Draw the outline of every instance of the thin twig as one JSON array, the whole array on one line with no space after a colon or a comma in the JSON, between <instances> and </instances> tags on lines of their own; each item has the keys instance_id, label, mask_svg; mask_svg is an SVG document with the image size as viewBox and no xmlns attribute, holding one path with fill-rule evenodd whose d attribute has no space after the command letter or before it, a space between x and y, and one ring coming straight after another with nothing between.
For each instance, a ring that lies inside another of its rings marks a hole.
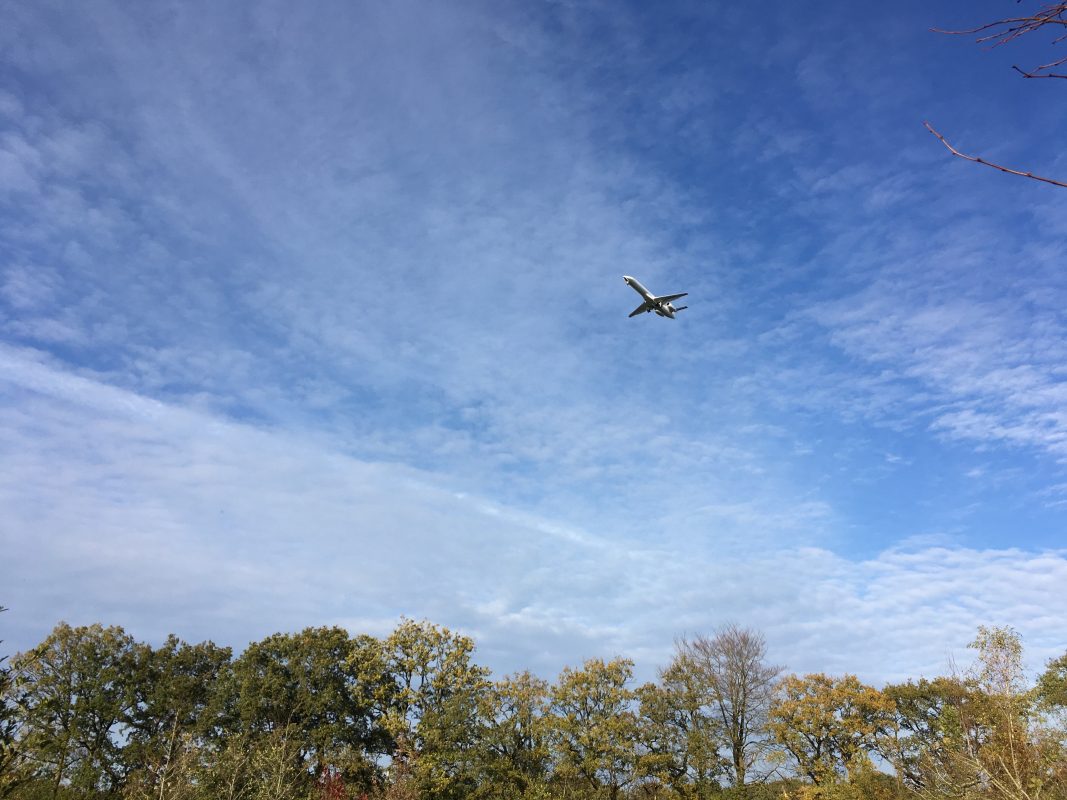
<instances>
[{"instance_id":1,"label":"thin twig","mask_svg":"<svg viewBox=\"0 0 1067 800\"><path fill-rule=\"evenodd\" d=\"M1044 78L1048 77L1063 78L1067 78L1067 75L1055 73L1037 74L1043 71L1049 70L1062 65L1067 64L1067 57L1065 57L1036 67L1032 72L1027 72L1018 67L1013 65L1013 69L1019 72L1028 78Z\"/></svg>"},{"instance_id":2,"label":"thin twig","mask_svg":"<svg viewBox=\"0 0 1067 800\"><path fill-rule=\"evenodd\" d=\"M1039 176L1029 172L1024 172L1008 168L985 160L979 157L964 154L955 149L944 137L931 126L929 122L924 121L924 126L943 143L948 150L953 154L966 160L986 165L1003 172L1029 178L1062 187L1067 188L1067 184L1051 179Z\"/></svg>"},{"instance_id":3,"label":"thin twig","mask_svg":"<svg viewBox=\"0 0 1067 800\"><path fill-rule=\"evenodd\" d=\"M1037 67L1036 70L1046 70L1060 65L1067 64L1067 57L1065 57L1054 61Z\"/></svg>"},{"instance_id":4,"label":"thin twig","mask_svg":"<svg viewBox=\"0 0 1067 800\"><path fill-rule=\"evenodd\" d=\"M1008 17L965 30L949 30L933 28L935 32L950 35L967 35L982 34L975 40L980 44L987 44L990 50L1010 42L1022 36L1036 31L1048 25L1067 27L1067 2L1061 1L1048 4L1030 16ZM1018 67L1012 67L1026 78L1067 78L1067 75L1047 71L1066 62L1067 59L1062 59L1026 71ZM1067 40L1067 34L1063 34L1053 39L1053 44Z\"/></svg>"},{"instance_id":5,"label":"thin twig","mask_svg":"<svg viewBox=\"0 0 1067 800\"><path fill-rule=\"evenodd\" d=\"M1016 65L1013 65L1012 68L1021 74L1026 78L1058 78L1067 79L1067 74L1050 73L1046 74L1036 74L1024 71Z\"/></svg>"},{"instance_id":6,"label":"thin twig","mask_svg":"<svg viewBox=\"0 0 1067 800\"><path fill-rule=\"evenodd\" d=\"M970 35L992 30L993 32L979 38L978 43L999 39L997 45L1007 42L1047 25L1056 25L1067 26L1067 19L1062 18L1067 11L1067 1L1049 7L1032 16L999 19L973 28L952 30L936 28L930 28L934 32L950 35ZM999 28L1003 30L993 30Z\"/></svg>"}]
</instances>

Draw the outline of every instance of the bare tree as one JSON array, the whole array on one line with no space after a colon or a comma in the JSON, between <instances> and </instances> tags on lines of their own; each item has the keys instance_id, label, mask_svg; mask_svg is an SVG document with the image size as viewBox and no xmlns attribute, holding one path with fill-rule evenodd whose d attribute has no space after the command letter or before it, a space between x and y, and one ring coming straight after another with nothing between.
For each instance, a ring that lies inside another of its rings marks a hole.
<instances>
[{"instance_id":1,"label":"bare tree","mask_svg":"<svg viewBox=\"0 0 1067 800\"><path fill-rule=\"evenodd\" d=\"M1012 42L1020 37L1048 27L1056 32L1053 44L1067 40L1067 2L1053 2L1040 8L1031 14L1003 18L970 29L954 30L932 29L936 32L951 35L978 35L977 42L993 48ZM923 122L928 130L938 138L953 155L977 163L989 166L1000 171L1067 188L1067 183L1036 175L1032 172L1014 169L994 163L980 157L964 154L951 145L929 122ZM1067 64L1067 56L1026 70L1014 64L1013 69L1026 78L1044 78L1067 79L1067 74L1055 71Z\"/></svg>"},{"instance_id":2,"label":"bare tree","mask_svg":"<svg viewBox=\"0 0 1067 800\"><path fill-rule=\"evenodd\" d=\"M773 697L774 685L783 668L766 663L767 651L765 639L758 631L730 624L719 629L713 637L698 636L690 641L684 638L676 643L678 662L683 663L697 675L708 691L708 705L721 726L725 748L729 751L729 772L732 785L739 786L745 784L752 770L759 762L769 744L766 729L767 713Z\"/></svg>"}]
</instances>

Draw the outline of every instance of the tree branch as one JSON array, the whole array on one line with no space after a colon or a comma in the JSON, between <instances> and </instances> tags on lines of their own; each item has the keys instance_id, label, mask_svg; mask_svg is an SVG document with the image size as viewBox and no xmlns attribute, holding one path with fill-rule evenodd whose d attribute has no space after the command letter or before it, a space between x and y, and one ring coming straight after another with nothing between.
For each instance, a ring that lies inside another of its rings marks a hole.
<instances>
[{"instance_id":1,"label":"tree branch","mask_svg":"<svg viewBox=\"0 0 1067 800\"><path fill-rule=\"evenodd\" d=\"M949 35L969 35L986 33L975 40L981 44L990 43L989 49L998 47L1026 34L1031 33L1049 25L1067 27L1067 1L1063 0L1046 5L1031 16L1009 17L994 21L974 28L962 30L947 30L932 27L932 31ZM1039 74L1044 71L1067 62L1067 58L1034 68L1029 73L1017 67L1012 67L1026 78L1043 77L1053 77L1062 78L1067 76L1059 74ZM1053 39L1053 45L1067 38L1067 33Z\"/></svg>"},{"instance_id":2,"label":"tree branch","mask_svg":"<svg viewBox=\"0 0 1067 800\"><path fill-rule=\"evenodd\" d=\"M967 155L957 150L938 132L931 126L929 122L924 121L924 126L943 143L948 150L954 155L970 161L988 166L1003 172L1029 178L1062 187L1067 188L1067 183L1060 182L1055 180L1039 176L1029 172L1024 172L1005 167L985 160L979 157Z\"/></svg>"},{"instance_id":3,"label":"tree branch","mask_svg":"<svg viewBox=\"0 0 1067 800\"><path fill-rule=\"evenodd\" d=\"M1013 65L1012 68L1021 74L1026 78L1058 78L1067 79L1067 74L1050 73L1046 74L1037 74L1024 71L1016 65ZM1042 69L1041 67L1036 69Z\"/></svg>"}]
</instances>

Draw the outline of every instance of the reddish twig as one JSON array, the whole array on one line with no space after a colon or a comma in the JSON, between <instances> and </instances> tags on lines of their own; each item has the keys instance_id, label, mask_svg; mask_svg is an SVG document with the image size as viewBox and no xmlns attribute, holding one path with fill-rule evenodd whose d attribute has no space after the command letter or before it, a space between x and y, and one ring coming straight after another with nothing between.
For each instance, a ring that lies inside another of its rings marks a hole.
<instances>
[{"instance_id":1,"label":"reddish twig","mask_svg":"<svg viewBox=\"0 0 1067 800\"><path fill-rule=\"evenodd\" d=\"M1067 27L1067 2L1062 1L1049 4L1032 15L1001 19L974 28L963 30L948 30L936 28L930 29L935 32L951 35L969 35L987 32L985 36L980 36L975 40L981 44L990 43L990 49L1006 44L1025 34L1031 33L1049 25ZM1012 67L1026 78L1063 78L1067 75L1041 73L1067 62L1067 57L1035 68L1028 72L1018 67ZM1067 33L1053 39L1053 44L1067 40Z\"/></svg>"},{"instance_id":2,"label":"reddish twig","mask_svg":"<svg viewBox=\"0 0 1067 800\"><path fill-rule=\"evenodd\" d=\"M925 127L942 142L949 151L954 155L973 162L986 165L1003 172L1029 178L1062 187L1067 188L1067 183L1060 182L1055 180L1039 176L1029 172L1024 172L1005 167L985 160L979 157L964 154L957 150L937 131L931 126L929 122L924 122Z\"/></svg>"},{"instance_id":3,"label":"reddish twig","mask_svg":"<svg viewBox=\"0 0 1067 800\"><path fill-rule=\"evenodd\" d=\"M961 30L949 30L933 28L935 32L952 35L967 35L992 30L995 31L979 38L977 42L995 41L994 46L998 46L1047 25L1067 26L1067 2L1058 2L1050 4L1033 15L1002 19L969 29Z\"/></svg>"},{"instance_id":4,"label":"reddish twig","mask_svg":"<svg viewBox=\"0 0 1067 800\"><path fill-rule=\"evenodd\" d=\"M1027 78L1067 78L1067 74L1050 73L1042 74L1036 74L1042 71L1049 70L1062 65L1067 64L1067 56L1049 63L1038 66L1031 72L1027 72L1018 67L1013 65L1013 69L1019 72Z\"/></svg>"},{"instance_id":5,"label":"reddish twig","mask_svg":"<svg viewBox=\"0 0 1067 800\"><path fill-rule=\"evenodd\" d=\"M1011 67L1026 78L1056 78L1067 79L1067 74L1050 73L1044 74L1037 74L1024 71L1015 64Z\"/></svg>"}]
</instances>

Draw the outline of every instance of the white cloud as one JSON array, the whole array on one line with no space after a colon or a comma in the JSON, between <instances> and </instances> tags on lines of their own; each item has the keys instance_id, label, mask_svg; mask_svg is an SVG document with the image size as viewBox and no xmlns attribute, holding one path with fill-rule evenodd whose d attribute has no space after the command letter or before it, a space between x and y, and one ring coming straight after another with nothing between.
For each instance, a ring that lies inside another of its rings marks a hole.
<instances>
[{"instance_id":1,"label":"white cloud","mask_svg":"<svg viewBox=\"0 0 1067 800\"><path fill-rule=\"evenodd\" d=\"M912 414L929 415L931 429L960 439L989 444L1025 445L1061 458L1067 453L1067 419L1061 411L1067 395L1062 373L1067 360L1062 323L1054 309L1033 309L1025 294L1013 289L997 299L967 296L964 280L952 280L945 294L960 290L954 298L928 295L918 274L895 286L883 280L853 296L812 308L811 317L827 330L831 341L850 355L889 370L889 380L914 383L930 395L904 404ZM1054 294L1060 291L1054 283L1045 290Z\"/></svg>"},{"instance_id":2,"label":"white cloud","mask_svg":"<svg viewBox=\"0 0 1067 800\"><path fill-rule=\"evenodd\" d=\"M4 567L9 646L29 647L57 621L121 623L138 636L156 641L171 630L189 639L211 638L234 646L275 631L337 622L361 632L384 633L405 613L474 634L485 662L501 672L530 666L545 675L593 655L628 654L648 677L667 658L675 635L708 631L730 619L765 629L775 658L796 670L854 671L873 681L944 670L948 655L960 654L978 624L1014 624L1024 633L1034 662L1055 655L1067 635L1067 552L983 551L934 544L884 552L866 561L851 561L823 548L792 545L802 520L767 518L747 509L712 509L713 515L738 515L741 526L755 534L745 545L715 538L609 537L453 491L442 475L356 459L320 444L164 404L61 371L29 351L0 352L6 378L0 415Z\"/></svg>"}]
</instances>

